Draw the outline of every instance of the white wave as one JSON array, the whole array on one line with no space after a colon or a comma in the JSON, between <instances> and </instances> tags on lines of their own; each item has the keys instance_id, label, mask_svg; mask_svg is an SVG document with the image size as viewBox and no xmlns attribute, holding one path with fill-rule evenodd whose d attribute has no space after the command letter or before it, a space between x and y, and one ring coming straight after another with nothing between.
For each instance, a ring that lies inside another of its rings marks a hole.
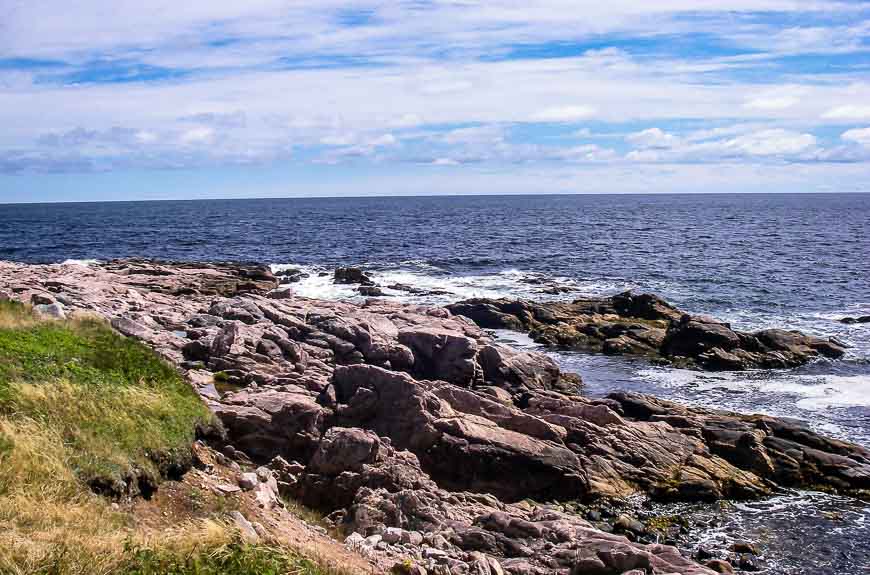
<instances>
[{"instance_id":1,"label":"white wave","mask_svg":"<svg viewBox=\"0 0 870 575\"><path fill-rule=\"evenodd\" d=\"M70 265L89 266L98 264L100 261L96 259L67 259L62 262L61 265Z\"/></svg>"},{"instance_id":2,"label":"white wave","mask_svg":"<svg viewBox=\"0 0 870 575\"><path fill-rule=\"evenodd\" d=\"M356 286L333 283L334 274L332 269L319 266L313 266L289 264L275 264L271 266L273 273L277 274L281 272L293 269L297 269L308 276L295 283L284 285L279 289L286 289L301 297L331 300L351 299L360 295L356 292Z\"/></svg>"},{"instance_id":3,"label":"white wave","mask_svg":"<svg viewBox=\"0 0 870 575\"><path fill-rule=\"evenodd\" d=\"M796 374L785 372L724 372L710 373L676 369L649 368L638 372L639 376L664 388L688 388L701 392L722 389L736 392L759 393L766 393L792 396L796 398L794 405L799 408L811 411L821 411L833 407L863 407L870 406L870 376L862 375L818 375Z\"/></svg>"},{"instance_id":4,"label":"white wave","mask_svg":"<svg viewBox=\"0 0 870 575\"><path fill-rule=\"evenodd\" d=\"M870 376L827 376L825 383L821 385L811 386L812 392L806 394L805 398L797 402L798 407L811 410L820 410L832 407L870 406Z\"/></svg>"},{"instance_id":5,"label":"white wave","mask_svg":"<svg viewBox=\"0 0 870 575\"><path fill-rule=\"evenodd\" d=\"M473 275L448 275L438 268L418 261L408 261L402 263L398 269L385 271L376 269L366 270L366 274L391 298L404 302L442 305L469 298L494 298L507 297L531 299L541 301L569 299L575 297L599 295L624 291L636 286L621 280L576 281L566 277L551 277L544 274L529 272L513 268L494 273ZM296 268L310 276L286 287L299 296L326 299L362 299L354 285L333 285L333 269L319 266L288 264L274 264L270 267L274 273ZM416 293L387 287L399 284L410 287L425 293ZM559 287L563 293L546 293L546 288Z\"/></svg>"}]
</instances>

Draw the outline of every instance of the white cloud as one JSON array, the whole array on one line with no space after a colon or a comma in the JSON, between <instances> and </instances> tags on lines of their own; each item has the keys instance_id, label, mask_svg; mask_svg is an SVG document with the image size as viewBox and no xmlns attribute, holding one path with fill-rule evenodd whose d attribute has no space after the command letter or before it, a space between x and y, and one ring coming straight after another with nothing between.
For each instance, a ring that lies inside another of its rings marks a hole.
<instances>
[{"instance_id":1,"label":"white cloud","mask_svg":"<svg viewBox=\"0 0 870 575\"><path fill-rule=\"evenodd\" d=\"M504 128L498 125L485 125L453 129L435 136L435 140L449 145L466 144L481 144L488 145L502 143L505 139L505 132Z\"/></svg>"},{"instance_id":2,"label":"white cloud","mask_svg":"<svg viewBox=\"0 0 870 575\"><path fill-rule=\"evenodd\" d=\"M155 133L145 130L141 130L135 133L135 139L139 142L143 144L149 144L157 141L159 137Z\"/></svg>"},{"instance_id":3,"label":"white cloud","mask_svg":"<svg viewBox=\"0 0 870 575\"><path fill-rule=\"evenodd\" d=\"M216 134L212 128L203 126L192 128L181 133L179 139L182 144L191 145L202 144L211 142Z\"/></svg>"},{"instance_id":4,"label":"white cloud","mask_svg":"<svg viewBox=\"0 0 870 575\"><path fill-rule=\"evenodd\" d=\"M777 128L748 130L746 126L738 126L731 128L722 128L717 131L711 131L691 133L684 138L677 138L658 129L652 129L630 135L627 139L640 147L626 154L626 160L648 163L657 162L706 162L713 163L741 157L746 162L762 161L770 159L786 159L797 160L804 159L804 154L817 151L817 138L812 134Z\"/></svg>"},{"instance_id":5,"label":"white cloud","mask_svg":"<svg viewBox=\"0 0 870 575\"><path fill-rule=\"evenodd\" d=\"M321 144L331 146L345 146L352 145L356 140L356 135L349 133L344 133L342 134L331 134L321 137L319 141Z\"/></svg>"},{"instance_id":6,"label":"white cloud","mask_svg":"<svg viewBox=\"0 0 870 575\"><path fill-rule=\"evenodd\" d=\"M618 156L614 150L590 144L585 145L576 146L555 152L556 156L570 161L579 162L604 162L616 160Z\"/></svg>"},{"instance_id":7,"label":"white cloud","mask_svg":"<svg viewBox=\"0 0 870 575\"><path fill-rule=\"evenodd\" d=\"M870 119L870 106L866 105L844 105L830 109L821 116L826 119L831 119L838 120L842 119L847 120L857 120Z\"/></svg>"},{"instance_id":8,"label":"white cloud","mask_svg":"<svg viewBox=\"0 0 870 575\"><path fill-rule=\"evenodd\" d=\"M870 146L870 127L866 128L860 129L850 129L840 135L843 140L854 142L864 146Z\"/></svg>"},{"instance_id":9,"label":"white cloud","mask_svg":"<svg viewBox=\"0 0 870 575\"><path fill-rule=\"evenodd\" d=\"M441 157L443 158L437 158L432 161L432 165L439 166L457 166L461 164L454 159Z\"/></svg>"},{"instance_id":10,"label":"white cloud","mask_svg":"<svg viewBox=\"0 0 870 575\"><path fill-rule=\"evenodd\" d=\"M398 143L397 138L392 134L388 133L377 137L369 141L368 145L374 148L394 146Z\"/></svg>"},{"instance_id":11,"label":"white cloud","mask_svg":"<svg viewBox=\"0 0 870 575\"><path fill-rule=\"evenodd\" d=\"M637 132L626 136L626 141L635 146L642 148L671 148L677 145L680 139L671 134L667 133L656 127Z\"/></svg>"},{"instance_id":12,"label":"white cloud","mask_svg":"<svg viewBox=\"0 0 870 575\"><path fill-rule=\"evenodd\" d=\"M784 110L792 107L798 103L799 99L793 96L772 96L768 97L760 97L754 98L746 102L745 108L767 111Z\"/></svg>"},{"instance_id":13,"label":"white cloud","mask_svg":"<svg viewBox=\"0 0 870 575\"><path fill-rule=\"evenodd\" d=\"M771 129L735 137L722 143L724 149L736 151L755 156L766 156L796 154L816 145L816 139L812 134L800 133L782 129Z\"/></svg>"},{"instance_id":14,"label":"white cloud","mask_svg":"<svg viewBox=\"0 0 870 575\"><path fill-rule=\"evenodd\" d=\"M596 110L588 106L575 105L573 106L564 106L547 108L534 113L530 119L537 122L560 123L568 123L586 119L594 114Z\"/></svg>"},{"instance_id":15,"label":"white cloud","mask_svg":"<svg viewBox=\"0 0 870 575\"><path fill-rule=\"evenodd\" d=\"M424 123L423 119L418 115L409 113L403 115L400 117L392 119L389 123L391 127L400 128L404 128L418 126Z\"/></svg>"},{"instance_id":16,"label":"white cloud","mask_svg":"<svg viewBox=\"0 0 870 575\"><path fill-rule=\"evenodd\" d=\"M733 13L747 12L824 13L828 15L860 13L860 7L848 2L797 0L720 0L702 3L697 0L669 0L657 2L615 0L605 3L588 0L528 0L519 4L515 0L412 2L381 0L360 0L350 3L345 0L250 0L243 2L188 0L182 4L168 0L152 0L146 3L129 0L90 0L78 4L74 17L69 16L66 3L56 0L20 2L4 12L4 28L0 38L0 55L14 50L17 55L42 56L76 53L82 56L98 51L144 48L165 56L165 50L153 50L167 46L174 47L173 61L197 62L201 36L217 41L207 52L225 65L245 64L262 54L309 54L326 51L362 54L376 48L380 50L401 38L397 48L407 54L408 44L441 48L445 46L483 49L508 42L526 43L620 32L649 36L689 29L696 33L731 33L740 20ZM847 45L861 32L848 32L858 26L846 26L836 33L820 26L770 31L769 26L744 26L738 31L744 41L791 48L809 43L813 46ZM373 12L378 18L364 27L342 28L335 12L349 7ZM219 41L228 38L248 43L242 46Z\"/></svg>"},{"instance_id":17,"label":"white cloud","mask_svg":"<svg viewBox=\"0 0 870 575\"><path fill-rule=\"evenodd\" d=\"M156 80L64 84L45 71L0 70L0 156L37 154L40 166L76 166L115 159L127 166L156 159L173 166L263 161L287 157L292 147L330 148L321 159L365 158L371 161L526 164L600 162L619 170L631 161L652 163L741 161L761 163L842 158L863 162L862 150L846 143L862 137L858 129L832 137L820 127L870 118L870 82L861 66L816 74L776 60L777 55L807 52L827 54L861 50L855 43L870 31L855 3L806 0L664 0L660 2L568 0L390 2L386 0L360 0L352 5L377 16L363 27L338 25L335 11L350 6L344 0L253 0L244 3L198 0L182 3L87 0L71 19L57 0L17 3L0 24L0 58L29 57L57 58L72 64L67 71L87 79L90 61L138 69L185 73ZM570 46L594 38L619 44L621 38L671 39L685 33L706 34L727 46L754 47L750 54L716 56L636 50L629 53L616 47L570 53ZM782 28L779 18L755 18L756 11L791 13L808 22L817 11L843 24ZM512 49L563 41L562 57L510 59ZM625 157L606 147L576 146L588 138L600 143L624 139L632 148ZM595 120L594 131L584 130L559 125ZM831 149L831 140L850 155Z\"/></svg>"}]
</instances>

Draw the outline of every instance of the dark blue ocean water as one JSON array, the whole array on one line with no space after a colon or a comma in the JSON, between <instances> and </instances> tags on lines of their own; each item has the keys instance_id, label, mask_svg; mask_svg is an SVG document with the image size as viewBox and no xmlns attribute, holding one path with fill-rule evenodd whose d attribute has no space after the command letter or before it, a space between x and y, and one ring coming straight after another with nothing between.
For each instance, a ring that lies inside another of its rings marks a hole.
<instances>
[{"instance_id":1,"label":"dark blue ocean water","mask_svg":"<svg viewBox=\"0 0 870 575\"><path fill-rule=\"evenodd\" d=\"M777 326L837 337L853 345L845 360L818 362L795 370L710 374L654 367L638 360L569 353L552 353L565 368L582 373L589 394L603 394L616 389L634 389L694 404L799 418L826 433L870 445L870 324L847 326L836 320L870 313L870 194L779 195L734 195L628 195L305 199L32 205L0 205L0 259L36 262L142 257L184 260L251 260L313 272L326 271L337 265L363 265L383 286L396 282L446 290L447 296L413 296L394 291L394 297L440 303L472 296L506 296L554 299L583 295L605 295L628 289L657 292L688 311L715 315L745 329ZM788 541L771 537L765 547L770 573L864 573L870 559L870 550L856 542L870 540L870 510L821 495L800 494L741 508L727 516L721 531L755 540L794 525L798 534ZM301 295L328 298L356 298L351 288L332 285L329 277L312 273L310 278L291 287ZM561 297L542 293L540 281L571 290ZM828 520L822 510L834 508L846 521ZM516 334L500 334L522 346L534 345Z\"/></svg>"},{"instance_id":2,"label":"dark blue ocean water","mask_svg":"<svg viewBox=\"0 0 870 575\"><path fill-rule=\"evenodd\" d=\"M870 289L870 194L829 194L821 195L673 195L517 196L243 200L33 205L0 205L0 258L36 262L140 256L175 259L250 260L304 264L367 264L390 270L403 262L425 263L452 274L475 274L513 269L542 272L584 280L622 281L664 290L691 304L711 309L735 307L763 311L839 310L867 300Z\"/></svg>"}]
</instances>

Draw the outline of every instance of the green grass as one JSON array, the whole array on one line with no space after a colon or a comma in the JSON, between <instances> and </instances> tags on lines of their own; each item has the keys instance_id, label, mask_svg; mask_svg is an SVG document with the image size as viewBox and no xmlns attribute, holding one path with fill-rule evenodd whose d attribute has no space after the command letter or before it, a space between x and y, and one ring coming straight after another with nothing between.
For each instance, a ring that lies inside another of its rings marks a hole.
<instances>
[{"instance_id":1,"label":"green grass","mask_svg":"<svg viewBox=\"0 0 870 575\"><path fill-rule=\"evenodd\" d=\"M168 462L177 462L189 458L197 424L211 420L211 414L179 374L144 345L116 334L105 324L96 320L39 321L26 306L0 301L0 574L7 575L245 575L264 574L332 575L342 573L284 547L242 544L239 534L219 510L188 517L165 527L143 527L132 512L117 508L89 488L97 480L115 481L134 471L157 478ZM194 507L206 507L205 494L191 494ZM236 507L234 498L225 507Z\"/></svg>"},{"instance_id":2,"label":"green grass","mask_svg":"<svg viewBox=\"0 0 870 575\"><path fill-rule=\"evenodd\" d=\"M55 432L61 437L68 452L70 465L85 482L97 479L118 480L135 468L157 476L167 462L183 461L188 455L197 423L206 421L211 417L204 405L178 373L142 344L115 334L108 326L95 320L72 322L26 322L26 308L5 303L0 312L8 320L0 323L0 416L14 420L30 419ZM0 434L0 453L10 450L12 439ZM0 471L0 494L6 488Z\"/></svg>"}]
</instances>

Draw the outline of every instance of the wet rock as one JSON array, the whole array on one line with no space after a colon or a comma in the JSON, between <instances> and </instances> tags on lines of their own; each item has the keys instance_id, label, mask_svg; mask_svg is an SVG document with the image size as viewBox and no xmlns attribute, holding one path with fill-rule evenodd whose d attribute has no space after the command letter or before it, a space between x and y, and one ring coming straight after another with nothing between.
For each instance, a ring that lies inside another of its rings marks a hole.
<instances>
[{"instance_id":1,"label":"wet rock","mask_svg":"<svg viewBox=\"0 0 870 575\"><path fill-rule=\"evenodd\" d=\"M615 532L629 533L635 536L641 535L646 532L645 526L639 521L626 515L620 515L614 523L613 528Z\"/></svg>"},{"instance_id":2,"label":"wet rock","mask_svg":"<svg viewBox=\"0 0 870 575\"><path fill-rule=\"evenodd\" d=\"M679 323L668 331L668 335L663 347L664 355L694 357L715 348L725 351L732 350L740 345L740 337L727 326L723 324L698 321L689 316L683 316Z\"/></svg>"},{"instance_id":3,"label":"wet rock","mask_svg":"<svg viewBox=\"0 0 870 575\"><path fill-rule=\"evenodd\" d=\"M341 267L335 269L334 276L334 283L339 284L361 284L365 286L371 286L375 284L360 268L350 267Z\"/></svg>"},{"instance_id":4,"label":"wet rock","mask_svg":"<svg viewBox=\"0 0 870 575\"><path fill-rule=\"evenodd\" d=\"M864 315L866 316L854 317L845 317L840 320L841 323L848 324L857 324L870 323L870 315Z\"/></svg>"},{"instance_id":5,"label":"wet rock","mask_svg":"<svg viewBox=\"0 0 870 575\"><path fill-rule=\"evenodd\" d=\"M368 297L381 297L386 295L381 288L376 286L371 286L363 285L356 289L362 295Z\"/></svg>"},{"instance_id":6,"label":"wet rock","mask_svg":"<svg viewBox=\"0 0 870 575\"><path fill-rule=\"evenodd\" d=\"M705 547L701 546L696 551L694 555L695 559L701 562L711 559L715 558L715 553Z\"/></svg>"},{"instance_id":7,"label":"wet rock","mask_svg":"<svg viewBox=\"0 0 870 575\"><path fill-rule=\"evenodd\" d=\"M750 542L742 541L736 541L731 545L731 550L739 554L745 554L758 555L758 551L756 546Z\"/></svg>"},{"instance_id":8,"label":"wet rock","mask_svg":"<svg viewBox=\"0 0 870 575\"><path fill-rule=\"evenodd\" d=\"M298 282L311 276L300 269L293 268L279 271L274 274L277 277L280 284L284 285Z\"/></svg>"},{"instance_id":9,"label":"wet rock","mask_svg":"<svg viewBox=\"0 0 870 575\"><path fill-rule=\"evenodd\" d=\"M757 557L751 554L741 554L738 559L736 563L738 568L744 571L753 572L760 571L761 569Z\"/></svg>"},{"instance_id":10,"label":"wet rock","mask_svg":"<svg viewBox=\"0 0 870 575\"><path fill-rule=\"evenodd\" d=\"M569 303L554 302L544 303L502 299L471 299L446 306L455 314L467 316L482 327L490 329L510 329L527 332L537 342L548 346L561 347L618 355L641 355L656 361L711 370L740 370L760 368L795 367L819 357L839 358L845 353L845 347L839 342L782 330L764 330L753 334L735 331L726 323L704 316L686 314L654 295L625 293L609 298L579 299Z\"/></svg>"},{"instance_id":11,"label":"wet rock","mask_svg":"<svg viewBox=\"0 0 870 575\"><path fill-rule=\"evenodd\" d=\"M732 566L729 562L719 559L713 559L706 562L705 565L708 568L717 573L728 574L733 574L734 570Z\"/></svg>"}]
</instances>

